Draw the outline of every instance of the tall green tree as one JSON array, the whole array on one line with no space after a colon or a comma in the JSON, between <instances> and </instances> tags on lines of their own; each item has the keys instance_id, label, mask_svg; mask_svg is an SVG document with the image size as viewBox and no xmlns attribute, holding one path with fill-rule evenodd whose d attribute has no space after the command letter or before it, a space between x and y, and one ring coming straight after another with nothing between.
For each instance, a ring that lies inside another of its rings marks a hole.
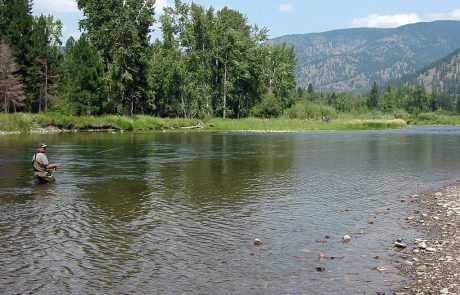
<instances>
[{"instance_id":1,"label":"tall green tree","mask_svg":"<svg viewBox=\"0 0 460 295\"><path fill-rule=\"evenodd\" d=\"M371 88L368 98L368 102L367 103L369 109L372 110L376 108L377 108L380 95L380 89L378 84L374 81Z\"/></svg>"},{"instance_id":2,"label":"tall green tree","mask_svg":"<svg viewBox=\"0 0 460 295\"><path fill-rule=\"evenodd\" d=\"M268 45L268 58L266 66L268 73L268 92L272 92L275 96L279 98L284 108L290 106L289 95L296 85L294 74L296 63L295 51L294 51L293 47L289 47L284 44L279 45Z\"/></svg>"},{"instance_id":3,"label":"tall green tree","mask_svg":"<svg viewBox=\"0 0 460 295\"><path fill-rule=\"evenodd\" d=\"M456 106L456 111L459 115L460 113L460 95L457 95Z\"/></svg>"},{"instance_id":4,"label":"tall green tree","mask_svg":"<svg viewBox=\"0 0 460 295\"><path fill-rule=\"evenodd\" d=\"M104 92L103 83L104 69L102 59L95 48L90 42L85 34L83 34L76 42L72 37L68 39L65 46L63 62L61 67L60 88L60 92L65 101L63 106L68 106L68 111L73 114L82 115L97 115L102 113L103 107Z\"/></svg>"},{"instance_id":5,"label":"tall green tree","mask_svg":"<svg viewBox=\"0 0 460 295\"><path fill-rule=\"evenodd\" d=\"M101 55L104 61L106 75L106 85L108 96L108 105L112 112L132 114L142 111L148 100L148 59L147 54L149 46L149 38L150 28L154 21L154 10L155 0L77 0L78 6L83 11L85 18L80 22L80 26L87 31L89 39Z\"/></svg>"},{"instance_id":6,"label":"tall green tree","mask_svg":"<svg viewBox=\"0 0 460 295\"><path fill-rule=\"evenodd\" d=\"M50 102L57 99L57 90L58 74L61 58L61 53L58 47L61 45L62 27L62 22L54 19L52 15L41 15L34 18L31 36L31 43L32 47L30 53L34 62L30 68L31 75L29 83L32 91L30 94L32 102L32 110L40 112L48 110Z\"/></svg>"}]
</instances>

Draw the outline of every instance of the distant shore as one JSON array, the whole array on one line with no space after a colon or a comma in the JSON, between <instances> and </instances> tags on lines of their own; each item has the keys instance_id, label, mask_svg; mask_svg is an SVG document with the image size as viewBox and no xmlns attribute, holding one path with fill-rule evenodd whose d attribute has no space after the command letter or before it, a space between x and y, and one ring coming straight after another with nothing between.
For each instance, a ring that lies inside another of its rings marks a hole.
<instances>
[{"instance_id":1,"label":"distant shore","mask_svg":"<svg viewBox=\"0 0 460 295\"><path fill-rule=\"evenodd\" d=\"M0 134L23 133L45 133L91 131L144 131L189 130L212 131L295 131L330 130L366 130L403 128L407 126L407 121L400 119L389 118L355 117L346 116L324 120L319 119L295 119L275 118L271 119L253 118L232 119L212 118L199 119L165 118L141 115L133 117L111 115L99 116L69 116L53 113L40 114L18 113L8 115L0 114Z\"/></svg>"},{"instance_id":2,"label":"distant shore","mask_svg":"<svg viewBox=\"0 0 460 295\"><path fill-rule=\"evenodd\" d=\"M409 125L441 125L460 126L460 116L456 115L448 116L434 113L430 116L422 116L403 119L394 118L390 115L374 116L370 114L340 114L335 117L324 120L320 118L312 119L265 118L257 118L253 117L236 119L210 117L201 119L173 118L165 118L143 115L139 115L131 117L114 115L92 116L70 116L57 113L44 113L36 114L26 113L6 114L0 113L0 135L20 133L48 133L71 132L87 132L102 131L111 132L134 131L175 131L179 130L210 131L235 131L268 132L317 131L337 131L394 129L403 128ZM428 120L418 118L431 118Z\"/></svg>"},{"instance_id":3,"label":"distant shore","mask_svg":"<svg viewBox=\"0 0 460 295\"><path fill-rule=\"evenodd\" d=\"M460 294L460 180L439 189L419 195L414 195L409 198L413 211L413 215L405 217L406 226L419 232L421 236L410 241L403 241L394 248L398 250L399 256L398 267L400 274L410 280L408 284L399 288L394 293L399 295L408 294Z\"/></svg>"}]
</instances>

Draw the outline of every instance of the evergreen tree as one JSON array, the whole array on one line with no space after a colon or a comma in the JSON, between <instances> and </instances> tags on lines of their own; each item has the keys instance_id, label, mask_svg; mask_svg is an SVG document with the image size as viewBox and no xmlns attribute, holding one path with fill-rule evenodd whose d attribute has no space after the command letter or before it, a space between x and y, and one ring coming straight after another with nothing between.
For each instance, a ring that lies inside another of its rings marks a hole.
<instances>
[{"instance_id":1,"label":"evergreen tree","mask_svg":"<svg viewBox=\"0 0 460 295\"><path fill-rule=\"evenodd\" d=\"M457 95L456 106L456 111L459 115L460 113L460 95Z\"/></svg>"},{"instance_id":2,"label":"evergreen tree","mask_svg":"<svg viewBox=\"0 0 460 295\"><path fill-rule=\"evenodd\" d=\"M311 95L312 94L314 93L313 86L310 82L307 89L307 93Z\"/></svg>"},{"instance_id":3,"label":"evergreen tree","mask_svg":"<svg viewBox=\"0 0 460 295\"><path fill-rule=\"evenodd\" d=\"M375 109L378 105L379 98L380 94L380 90L378 85L375 80L372 85L371 90L369 94L368 100L367 104L369 109L371 110Z\"/></svg>"},{"instance_id":4,"label":"evergreen tree","mask_svg":"<svg viewBox=\"0 0 460 295\"><path fill-rule=\"evenodd\" d=\"M102 76L104 76L103 69L103 62L96 49L92 45L84 33L76 42L72 37L67 40L64 53L64 58L61 69L61 75L60 79L61 83L60 91L62 96L65 100L65 106L69 107L68 112L79 115L96 115L102 113L104 93Z\"/></svg>"}]
</instances>

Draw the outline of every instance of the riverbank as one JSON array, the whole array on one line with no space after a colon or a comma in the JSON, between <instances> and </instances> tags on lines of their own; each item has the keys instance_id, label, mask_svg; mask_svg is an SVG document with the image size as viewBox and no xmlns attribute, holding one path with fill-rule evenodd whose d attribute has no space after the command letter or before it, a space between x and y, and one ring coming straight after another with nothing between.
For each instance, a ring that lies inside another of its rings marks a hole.
<instances>
[{"instance_id":1,"label":"riverbank","mask_svg":"<svg viewBox=\"0 0 460 295\"><path fill-rule=\"evenodd\" d=\"M407 126L407 122L401 119L387 118L376 119L370 118L353 118L347 117L331 119L326 122L319 120L281 119L267 119L255 118L233 119L211 118L203 119L161 118L149 116L139 116L131 117L110 115L97 117L91 116L67 116L53 113L39 114L17 113L15 114L0 114L0 134L11 133L43 133L77 131L134 131L157 130L191 130L214 131L295 131L326 130L365 130L402 128Z\"/></svg>"},{"instance_id":2,"label":"riverbank","mask_svg":"<svg viewBox=\"0 0 460 295\"><path fill-rule=\"evenodd\" d=\"M410 204L413 208L413 214L405 219L406 226L420 232L420 237L407 241L396 242L395 247L398 251L400 260L398 267L400 274L409 279L408 284L396 290L395 294L460 294L460 180L439 190L424 193L420 195L414 195L409 198Z\"/></svg>"}]
</instances>

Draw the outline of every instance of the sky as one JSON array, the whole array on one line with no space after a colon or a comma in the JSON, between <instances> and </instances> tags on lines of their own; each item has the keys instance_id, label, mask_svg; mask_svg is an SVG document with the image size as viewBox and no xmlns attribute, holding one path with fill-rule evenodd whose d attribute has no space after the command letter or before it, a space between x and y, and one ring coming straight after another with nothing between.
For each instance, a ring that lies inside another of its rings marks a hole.
<instances>
[{"instance_id":1,"label":"sky","mask_svg":"<svg viewBox=\"0 0 460 295\"><path fill-rule=\"evenodd\" d=\"M196 0L192 1L207 8L212 7L219 9L227 6L246 15L249 23L261 27L266 27L269 31L270 38L293 34L316 33L346 28L365 27L390 28L412 23L439 20L460 20L460 0L320 0L314 1L306 0ZM64 42L70 35L77 39L81 33L78 29L78 21L83 18L83 13L79 11L75 0L33 0L33 15L50 14L63 22L63 38ZM174 0L156 0L156 18L161 13L163 8L174 3ZM160 31L158 28L152 33L153 39L161 35ZM191 0L183 0L182 2L191 3Z\"/></svg>"}]
</instances>

